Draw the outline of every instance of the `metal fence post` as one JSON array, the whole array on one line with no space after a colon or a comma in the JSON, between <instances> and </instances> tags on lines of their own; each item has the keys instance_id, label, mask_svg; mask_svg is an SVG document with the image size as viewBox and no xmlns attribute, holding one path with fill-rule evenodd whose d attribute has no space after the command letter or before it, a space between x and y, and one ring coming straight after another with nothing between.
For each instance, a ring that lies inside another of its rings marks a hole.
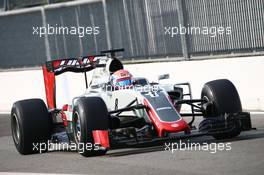
<instances>
[{"instance_id":1,"label":"metal fence post","mask_svg":"<svg viewBox=\"0 0 264 175\"><path fill-rule=\"evenodd\" d=\"M10 10L9 9L9 4L8 0L4 0L4 11Z\"/></svg>"},{"instance_id":2,"label":"metal fence post","mask_svg":"<svg viewBox=\"0 0 264 175\"><path fill-rule=\"evenodd\" d=\"M49 43L48 36L47 32L45 32L45 37L44 35L45 39L44 37L45 45L46 53L47 61L50 61L51 60L51 56ZM41 7L41 12L43 27L46 27L47 29L47 24L45 11L44 7Z\"/></svg>"},{"instance_id":3,"label":"metal fence post","mask_svg":"<svg viewBox=\"0 0 264 175\"><path fill-rule=\"evenodd\" d=\"M105 21L106 35L108 49L111 49L112 48L111 41L110 33L109 24L107 12L107 7L106 0L102 0L103 6L103 10Z\"/></svg>"},{"instance_id":4,"label":"metal fence post","mask_svg":"<svg viewBox=\"0 0 264 175\"><path fill-rule=\"evenodd\" d=\"M186 14L185 11L185 5L184 0L177 0L177 9L179 24L180 25L184 27L186 27L185 22L184 15ZM181 39L182 49L183 56L185 59L186 60L190 60L190 58L188 50L188 40L187 42L188 37L188 33L186 31L186 34L180 34Z\"/></svg>"}]
</instances>

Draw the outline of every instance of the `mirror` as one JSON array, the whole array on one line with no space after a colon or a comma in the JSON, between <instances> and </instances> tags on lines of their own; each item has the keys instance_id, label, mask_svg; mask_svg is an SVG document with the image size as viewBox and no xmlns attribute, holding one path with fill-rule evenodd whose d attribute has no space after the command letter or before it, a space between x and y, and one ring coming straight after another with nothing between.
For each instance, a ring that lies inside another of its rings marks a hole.
<instances>
[{"instance_id":1,"label":"mirror","mask_svg":"<svg viewBox=\"0 0 264 175\"><path fill-rule=\"evenodd\" d=\"M159 80L169 79L170 75L169 77L169 74L163 74L158 76L158 80L161 81Z\"/></svg>"}]
</instances>

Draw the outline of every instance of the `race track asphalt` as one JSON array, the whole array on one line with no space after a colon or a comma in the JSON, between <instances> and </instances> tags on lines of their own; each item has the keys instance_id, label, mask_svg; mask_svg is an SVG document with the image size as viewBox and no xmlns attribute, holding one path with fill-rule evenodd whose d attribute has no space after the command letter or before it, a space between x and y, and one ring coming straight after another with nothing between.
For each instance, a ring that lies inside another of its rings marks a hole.
<instances>
[{"instance_id":1,"label":"race track asphalt","mask_svg":"<svg viewBox=\"0 0 264 175\"><path fill-rule=\"evenodd\" d=\"M252 115L252 123L256 130L245 132L235 139L218 141L218 142L230 145L231 150L217 150L215 154L214 151L202 150L177 150L172 153L172 151L165 150L165 145L158 145L153 147L139 148L128 148L109 151L106 156L84 158L75 152L57 151L40 154L21 156L15 149L11 135L9 115L1 115L0 116L0 172L12 172L16 174L17 172L30 173L49 173L82 174L111 174L116 175L133 174L155 174L206 175L218 174L247 175L245 174L263 175L264 169L264 114L256 114ZM207 143L212 146L217 141L207 135L203 137L189 139L191 143ZM179 144L179 140L174 142Z\"/></svg>"}]
</instances>

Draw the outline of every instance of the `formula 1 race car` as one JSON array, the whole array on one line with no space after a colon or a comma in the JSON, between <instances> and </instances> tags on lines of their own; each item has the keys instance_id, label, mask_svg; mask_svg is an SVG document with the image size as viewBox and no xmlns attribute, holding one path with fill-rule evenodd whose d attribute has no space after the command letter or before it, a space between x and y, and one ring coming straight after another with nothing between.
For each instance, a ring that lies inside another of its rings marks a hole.
<instances>
[{"instance_id":1,"label":"formula 1 race car","mask_svg":"<svg viewBox=\"0 0 264 175\"><path fill-rule=\"evenodd\" d=\"M129 72L125 70L120 60L116 58L115 53L124 49L116 49L114 50L102 51L100 55L49 61L42 66L45 86L47 105L40 99L30 99L18 101L13 104L11 115L11 120L12 136L16 147L19 153L24 154L31 154L39 152L34 148L36 144L51 142L54 143L65 141L69 143L82 144L82 146L77 149L86 148L79 151L83 156L104 155L108 150L122 145L127 146L138 144L150 143L159 140L167 140L184 137L190 137L207 135L212 136L217 139L223 139L236 137L243 131L251 129L251 125L250 114L242 111L239 95L234 85L229 80L225 79L214 80L205 84L202 90L200 99L193 99L189 83L171 84L165 84L154 82L149 82L145 77L133 77ZM60 108L56 106L56 84L55 77L65 72L74 72L84 74L84 81L86 85L86 91L83 95L73 98L71 104L65 104ZM187 113L182 113L181 108L183 104L190 106L191 112ZM194 122L196 116L202 116L202 121L195 127ZM88 81L86 73L90 71L93 73L91 81ZM159 80L166 79L170 75L166 75L159 76ZM184 117L191 117L190 123L186 121ZM190 92L183 92L187 88Z\"/></svg>"}]
</instances>

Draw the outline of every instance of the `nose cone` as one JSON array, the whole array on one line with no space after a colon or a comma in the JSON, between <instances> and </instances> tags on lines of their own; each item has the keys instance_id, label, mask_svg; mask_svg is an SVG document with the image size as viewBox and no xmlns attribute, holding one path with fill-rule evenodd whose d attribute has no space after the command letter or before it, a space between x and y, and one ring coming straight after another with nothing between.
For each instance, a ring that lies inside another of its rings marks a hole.
<instances>
[{"instance_id":1,"label":"nose cone","mask_svg":"<svg viewBox=\"0 0 264 175\"><path fill-rule=\"evenodd\" d=\"M181 118L177 121L173 122L161 122L159 126L159 136L162 137L163 137L165 132L174 133L180 132L183 131L189 132L190 130L190 128L186 121Z\"/></svg>"}]
</instances>

